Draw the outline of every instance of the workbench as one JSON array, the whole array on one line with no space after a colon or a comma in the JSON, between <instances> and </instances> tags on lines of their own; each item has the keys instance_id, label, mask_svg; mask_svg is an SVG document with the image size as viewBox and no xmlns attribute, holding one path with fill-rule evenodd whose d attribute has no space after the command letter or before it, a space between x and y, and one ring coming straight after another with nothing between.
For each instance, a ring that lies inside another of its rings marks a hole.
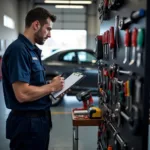
<instances>
[{"instance_id":1,"label":"workbench","mask_svg":"<svg viewBox=\"0 0 150 150\"><path fill-rule=\"evenodd\" d=\"M79 141L78 132L78 127L81 126L100 126L100 125L103 120L101 119L93 119L83 118L79 117L81 118L76 118L76 117L73 112L72 110L72 117L73 131L73 150L78 150L78 139Z\"/></svg>"}]
</instances>

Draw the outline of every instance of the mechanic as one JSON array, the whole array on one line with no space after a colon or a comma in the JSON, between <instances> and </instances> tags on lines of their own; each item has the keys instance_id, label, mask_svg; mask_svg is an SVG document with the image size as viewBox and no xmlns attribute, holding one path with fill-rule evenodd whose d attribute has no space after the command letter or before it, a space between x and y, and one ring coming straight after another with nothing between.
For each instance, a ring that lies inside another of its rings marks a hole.
<instances>
[{"instance_id":1,"label":"mechanic","mask_svg":"<svg viewBox=\"0 0 150 150\"><path fill-rule=\"evenodd\" d=\"M41 60L41 50L34 44L44 44L45 40L51 37L51 31L53 23L56 19L56 17L45 9L38 7L29 11L25 19L25 28L24 33L19 35L15 41L9 45L4 55L2 64L3 84L3 88L6 107L11 110L6 122L6 138L11 140L9 146L11 150L47 150L49 145L50 131L52 127L50 108L51 104L51 100L49 99L49 95L52 92L58 91L62 89L64 85L64 78L60 76L54 77L49 84L46 84L44 73L44 69Z\"/></svg>"}]
</instances>

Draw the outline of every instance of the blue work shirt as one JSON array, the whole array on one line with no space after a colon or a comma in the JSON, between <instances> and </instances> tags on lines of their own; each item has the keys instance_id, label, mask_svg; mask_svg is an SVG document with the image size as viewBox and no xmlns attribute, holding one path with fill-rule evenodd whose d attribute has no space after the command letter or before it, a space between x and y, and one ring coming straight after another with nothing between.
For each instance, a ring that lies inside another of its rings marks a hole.
<instances>
[{"instance_id":1,"label":"blue work shirt","mask_svg":"<svg viewBox=\"0 0 150 150\"><path fill-rule=\"evenodd\" d=\"M3 87L4 95L6 106L8 109L17 110L49 110L51 103L51 99L50 101L49 96L44 96L44 97L32 102L19 103L15 96L12 85L15 82L19 81L27 83L29 83L29 85L37 86L41 86L46 84L45 76L44 72L44 68L41 61L41 50L30 42L24 35L20 34L17 40L16 40L11 44L9 46L5 52L2 62Z\"/></svg>"}]
</instances>

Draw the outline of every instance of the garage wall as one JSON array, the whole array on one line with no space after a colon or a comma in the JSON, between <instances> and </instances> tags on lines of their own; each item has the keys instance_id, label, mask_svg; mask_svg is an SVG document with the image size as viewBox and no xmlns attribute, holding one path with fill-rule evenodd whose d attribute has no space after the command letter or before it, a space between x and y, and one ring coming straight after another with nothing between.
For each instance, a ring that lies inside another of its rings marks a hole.
<instances>
[{"instance_id":1,"label":"garage wall","mask_svg":"<svg viewBox=\"0 0 150 150\"><path fill-rule=\"evenodd\" d=\"M0 39L2 40L6 40L5 43L6 46L15 39L18 35L18 10L17 12L18 8L18 1L16 0L1 0L0 3ZM3 16L6 15L13 19L15 23L15 29L11 29L4 26L3 23Z\"/></svg>"},{"instance_id":2,"label":"garage wall","mask_svg":"<svg viewBox=\"0 0 150 150\"><path fill-rule=\"evenodd\" d=\"M36 7L42 7L48 10L53 13L57 16L57 20L54 25L53 28L54 29L65 29L69 30L67 29L76 30L85 30L86 28L86 8L80 9L59 9L54 7L56 6L50 5L36 5Z\"/></svg>"},{"instance_id":3,"label":"garage wall","mask_svg":"<svg viewBox=\"0 0 150 150\"><path fill-rule=\"evenodd\" d=\"M57 20L53 27L55 29L74 29L78 30L83 29L87 30L87 48L95 49L95 37L98 33L99 34L100 28L97 10L98 8L98 4L95 3L91 5L89 5L83 9L56 9L54 6L50 5L36 5L36 7L41 6L51 11L52 12L57 15ZM19 0L19 27L20 25L19 32L21 32L22 34L24 27L24 19L27 12L33 7L33 3L32 0L30 0L30 4L28 1L24 0ZM96 2L98 3L98 1Z\"/></svg>"},{"instance_id":4,"label":"garage wall","mask_svg":"<svg viewBox=\"0 0 150 150\"><path fill-rule=\"evenodd\" d=\"M25 18L28 11L33 8L33 0L18 0L18 21L19 19L18 23L19 29L19 33L23 33L25 26Z\"/></svg>"},{"instance_id":5,"label":"garage wall","mask_svg":"<svg viewBox=\"0 0 150 150\"><path fill-rule=\"evenodd\" d=\"M95 39L96 35L98 35L100 31L100 27L99 14L97 13L98 11L98 0L97 3L93 3L92 5L88 5L87 10L87 47L91 49L95 49Z\"/></svg>"},{"instance_id":6,"label":"garage wall","mask_svg":"<svg viewBox=\"0 0 150 150\"><path fill-rule=\"evenodd\" d=\"M99 20L97 14L97 9L98 5L95 3L91 5L87 5L84 9L57 9L53 6L49 5L48 6L44 5L36 5L36 7L41 6L47 9L52 12L57 16L57 20L53 28L56 29L63 29L82 30L87 30L87 48L94 49L95 47L95 37L99 32L99 28L100 28L99 24Z\"/></svg>"}]
</instances>

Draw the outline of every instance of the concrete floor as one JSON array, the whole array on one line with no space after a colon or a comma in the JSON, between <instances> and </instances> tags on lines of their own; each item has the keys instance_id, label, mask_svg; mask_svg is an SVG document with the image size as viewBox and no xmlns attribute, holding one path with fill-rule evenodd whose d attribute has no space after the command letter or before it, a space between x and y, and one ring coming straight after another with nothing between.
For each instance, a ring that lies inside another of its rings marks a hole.
<instances>
[{"instance_id":1,"label":"concrete floor","mask_svg":"<svg viewBox=\"0 0 150 150\"><path fill-rule=\"evenodd\" d=\"M53 128L51 134L51 138L49 146L49 150L72 150L72 124L71 115L70 113L72 108L81 107L82 105L75 97L69 96L65 96L64 101L60 106L51 108L52 112ZM97 140L97 127L80 127L79 130L79 150L96 150L97 144L96 146ZM8 141L5 137L5 129L6 119L10 111L11 110L6 109L4 102L3 92L2 89L2 85L0 81L0 150L9 150L9 139ZM95 105L97 105L98 99L97 97L94 97Z\"/></svg>"}]
</instances>

